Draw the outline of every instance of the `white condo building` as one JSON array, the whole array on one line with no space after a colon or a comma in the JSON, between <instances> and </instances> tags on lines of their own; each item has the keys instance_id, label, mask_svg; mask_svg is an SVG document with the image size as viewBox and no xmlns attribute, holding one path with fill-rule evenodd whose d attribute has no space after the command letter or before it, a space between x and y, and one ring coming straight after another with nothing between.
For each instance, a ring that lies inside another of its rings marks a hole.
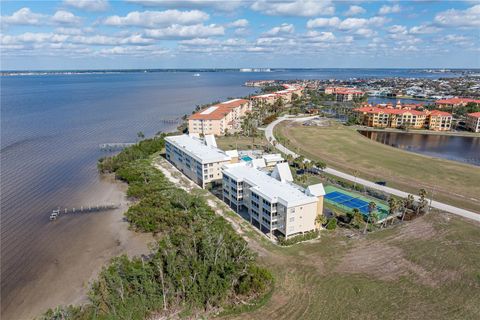
<instances>
[{"instance_id":1,"label":"white condo building","mask_svg":"<svg viewBox=\"0 0 480 320\"><path fill-rule=\"evenodd\" d=\"M223 167L223 200L239 213L247 213L251 223L265 233L271 234L278 232L286 238L318 229L320 225L316 223L317 216L323 214L323 197L325 193L322 183L310 186L306 189L294 184L288 163L278 163L272 173L256 168L252 163L240 162L233 164L228 164Z\"/></svg>"},{"instance_id":2,"label":"white condo building","mask_svg":"<svg viewBox=\"0 0 480 320\"><path fill-rule=\"evenodd\" d=\"M175 165L179 170L193 181L198 184L203 188L210 182L222 179L222 175L221 170L223 165L236 162L238 161L238 154L233 151L223 151L217 148L216 142L213 135L206 135L204 141L197 136L189 135L179 135L177 136L169 136L165 138L166 157L168 161Z\"/></svg>"}]
</instances>

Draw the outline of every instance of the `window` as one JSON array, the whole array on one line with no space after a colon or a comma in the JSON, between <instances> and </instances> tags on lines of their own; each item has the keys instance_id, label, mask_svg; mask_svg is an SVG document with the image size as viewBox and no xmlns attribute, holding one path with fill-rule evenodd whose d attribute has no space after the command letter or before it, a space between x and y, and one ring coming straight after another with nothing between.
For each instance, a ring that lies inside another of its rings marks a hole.
<instances>
[{"instance_id":1,"label":"window","mask_svg":"<svg viewBox=\"0 0 480 320\"><path fill-rule=\"evenodd\" d=\"M294 222L294 217L290 217L289 220L289 222Z\"/></svg>"},{"instance_id":2,"label":"window","mask_svg":"<svg viewBox=\"0 0 480 320\"><path fill-rule=\"evenodd\" d=\"M291 208L290 211L290 213L295 213L295 208Z\"/></svg>"}]
</instances>

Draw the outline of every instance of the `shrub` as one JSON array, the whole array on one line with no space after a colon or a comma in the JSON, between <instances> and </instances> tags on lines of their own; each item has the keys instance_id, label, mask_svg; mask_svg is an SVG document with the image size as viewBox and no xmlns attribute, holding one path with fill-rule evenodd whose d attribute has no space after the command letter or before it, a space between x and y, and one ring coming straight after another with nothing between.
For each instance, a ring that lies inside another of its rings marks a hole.
<instances>
[{"instance_id":1,"label":"shrub","mask_svg":"<svg viewBox=\"0 0 480 320\"><path fill-rule=\"evenodd\" d=\"M332 218L328 220L326 227L327 230L335 230L337 226L337 220L336 218Z\"/></svg>"},{"instance_id":2,"label":"shrub","mask_svg":"<svg viewBox=\"0 0 480 320\"><path fill-rule=\"evenodd\" d=\"M302 235L295 236L290 238L286 239L283 237L279 237L278 242L281 246L287 246L292 245L296 243L313 239L318 237L319 233L319 231L310 231L312 232L307 232Z\"/></svg>"},{"instance_id":3,"label":"shrub","mask_svg":"<svg viewBox=\"0 0 480 320\"><path fill-rule=\"evenodd\" d=\"M271 123L277 119L277 114L273 114L271 115L266 117L263 121L263 125L267 125Z\"/></svg>"}]
</instances>

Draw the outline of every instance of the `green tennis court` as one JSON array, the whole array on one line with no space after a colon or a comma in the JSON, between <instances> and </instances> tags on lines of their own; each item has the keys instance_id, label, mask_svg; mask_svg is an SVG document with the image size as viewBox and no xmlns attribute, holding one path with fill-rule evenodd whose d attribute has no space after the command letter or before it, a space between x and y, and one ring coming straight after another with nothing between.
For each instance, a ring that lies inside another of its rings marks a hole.
<instances>
[{"instance_id":1,"label":"green tennis court","mask_svg":"<svg viewBox=\"0 0 480 320\"><path fill-rule=\"evenodd\" d=\"M325 194L324 200L328 203L341 209L344 211L350 211L356 207L364 216L368 216L369 213L368 208L370 202L375 202L377 206L376 209L379 219L383 219L388 216L389 210L388 206L384 203L376 199L364 196L358 193L353 192L344 190L340 188L330 185L325 187L326 196Z\"/></svg>"}]
</instances>

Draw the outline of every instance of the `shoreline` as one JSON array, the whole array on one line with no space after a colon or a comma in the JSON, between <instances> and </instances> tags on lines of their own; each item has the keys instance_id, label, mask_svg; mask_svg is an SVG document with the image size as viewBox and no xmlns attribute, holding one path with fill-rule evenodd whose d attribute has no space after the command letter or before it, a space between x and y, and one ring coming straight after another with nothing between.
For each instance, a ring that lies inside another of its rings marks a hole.
<instances>
[{"instance_id":1,"label":"shoreline","mask_svg":"<svg viewBox=\"0 0 480 320\"><path fill-rule=\"evenodd\" d=\"M471 132L447 131L443 131L421 130L411 129L408 131L392 128L383 128L385 129L361 126L355 125L357 126L353 126L357 131L380 132L389 132L396 133L411 134L428 135L447 136L470 137L480 137L480 133Z\"/></svg>"},{"instance_id":2,"label":"shoreline","mask_svg":"<svg viewBox=\"0 0 480 320\"><path fill-rule=\"evenodd\" d=\"M89 213L76 216L63 216L58 220L59 224L80 224L82 228L71 230L61 243L56 244L52 254L45 260L45 267L40 269L32 279L28 279L11 292L12 296L2 311L2 316L6 319L30 319L38 317L49 309L60 305L83 304L88 301L87 293L92 283L97 277L102 268L108 264L111 259L122 254L126 254L130 257L149 253L148 245L153 239L152 234L139 233L129 229L129 224L124 219L124 215L130 204L126 204L117 209L102 213ZM93 198L98 201L126 203L126 194L127 184L117 180L111 175L98 175L98 186L86 194L83 198L90 202ZM51 223L51 227L55 227L57 222ZM69 225L69 229L77 227Z\"/></svg>"}]
</instances>

